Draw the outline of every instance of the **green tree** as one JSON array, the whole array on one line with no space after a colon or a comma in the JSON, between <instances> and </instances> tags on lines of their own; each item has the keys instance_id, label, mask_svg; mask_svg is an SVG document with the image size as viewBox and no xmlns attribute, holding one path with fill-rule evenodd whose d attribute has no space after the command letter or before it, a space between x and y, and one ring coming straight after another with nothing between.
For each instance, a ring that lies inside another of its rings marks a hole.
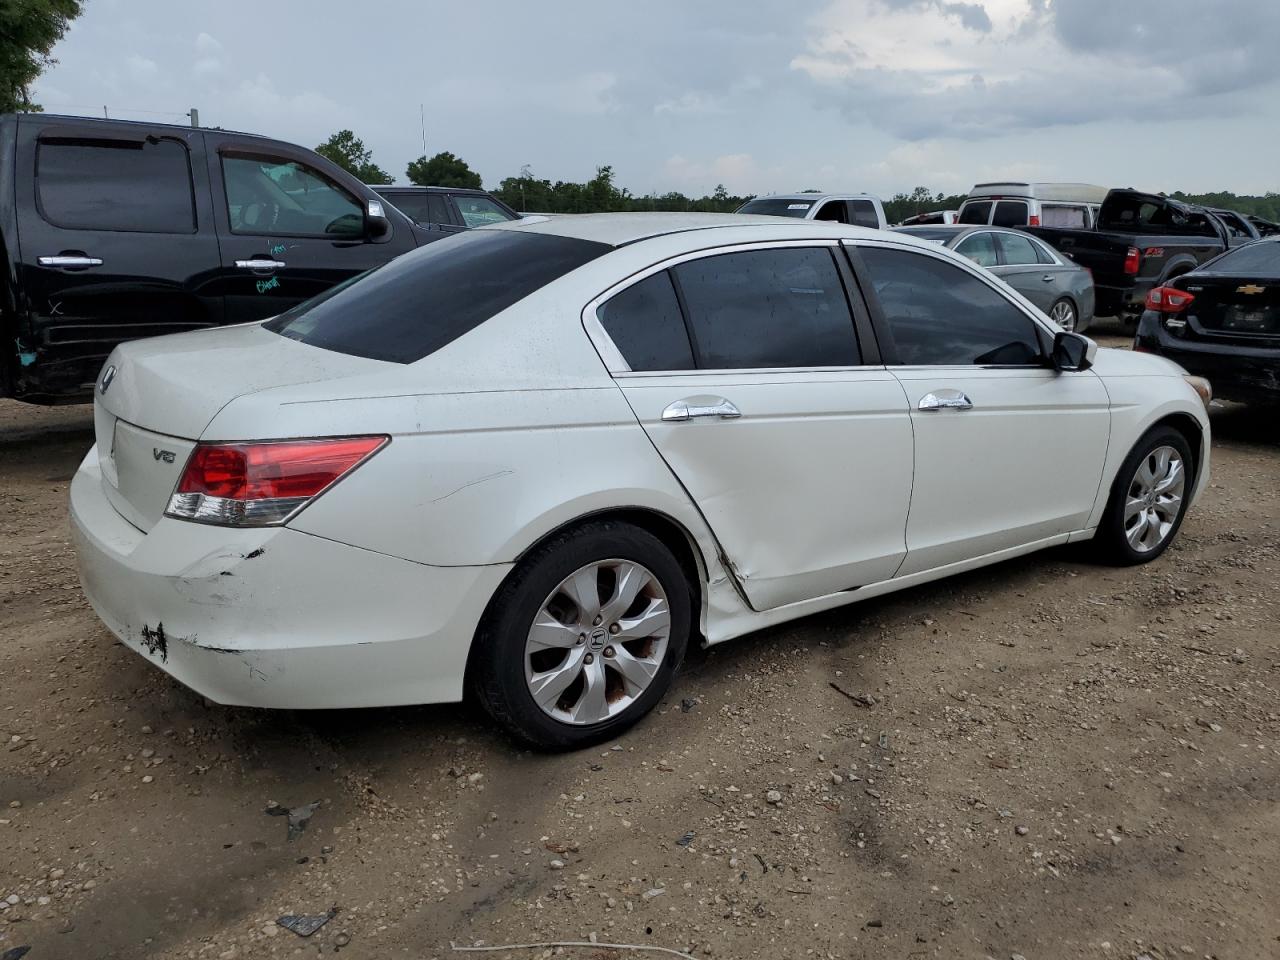
<instances>
[{"instance_id":1,"label":"green tree","mask_svg":"<svg viewBox=\"0 0 1280 960\"><path fill-rule=\"evenodd\" d=\"M344 129L330 136L326 141L315 148L316 152L345 169L363 183L374 184L386 184L394 181L392 177L372 162L372 151L366 148L361 140L350 129Z\"/></svg>"},{"instance_id":2,"label":"green tree","mask_svg":"<svg viewBox=\"0 0 1280 960\"><path fill-rule=\"evenodd\" d=\"M48 54L65 33L70 23L82 12L81 0L0 0L0 113L19 111L40 111L42 107L30 101L29 88L44 69L57 62Z\"/></svg>"},{"instance_id":3,"label":"green tree","mask_svg":"<svg viewBox=\"0 0 1280 960\"><path fill-rule=\"evenodd\" d=\"M480 189L482 185L481 176L470 169L462 159L447 151L443 151L429 158L424 155L408 164L406 174L411 183L423 186L436 186Z\"/></svg>"}]
</instances>

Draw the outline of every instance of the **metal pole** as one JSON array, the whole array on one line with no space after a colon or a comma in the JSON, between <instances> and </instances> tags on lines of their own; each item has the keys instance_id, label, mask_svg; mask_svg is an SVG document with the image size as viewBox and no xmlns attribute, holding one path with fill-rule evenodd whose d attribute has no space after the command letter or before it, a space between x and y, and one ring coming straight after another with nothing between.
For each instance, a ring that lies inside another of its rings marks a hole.
<instances>
[{"instance_id":1,"label":"metal pole","mask_svg":"<svg viewBox=\"0 0 1280 960\"><path fill-rule=\"evenodd\" d=\"M103 107L103 114L105 119L109 119L108 113L106 104Z\"/></svg>"},{"instance_id":2,"label":"metal pole","mask_svg":"<svg viewBox=\"0 0 1280 960\"><path fill-rule=\"evenodd\" d=\"M191 125L193 127L199 127L199 113L197 108L192 107L187 115L190 117Z\"/></svg>"}]
</instances>

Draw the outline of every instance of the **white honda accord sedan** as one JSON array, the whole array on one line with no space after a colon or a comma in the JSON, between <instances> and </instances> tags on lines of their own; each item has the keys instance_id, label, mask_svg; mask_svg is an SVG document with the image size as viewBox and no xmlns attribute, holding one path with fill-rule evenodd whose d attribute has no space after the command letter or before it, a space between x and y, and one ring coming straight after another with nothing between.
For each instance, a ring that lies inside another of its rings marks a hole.
<instances>
[{"instance_id":1,"label":"white honda accord sedan","mask_svg":"<svg viewBox=\"0 0 1280 960\"><path fill-rule=\"evenodd\" d=\"M457 701L471 689L496 719L524 740L547 749L578 746L618 734L663 698L690 642L719 643L752 630L1055 545L1093 538L1102 557L1121 564L1153 560L1167 548L1209 475L1208 385L1159 357L1106 349L1058 328L1000 280L949 251L905 236L831 223L736 216L642 214L531 219L472 231L431 244L266 322L128 343L110 356L96 390L96 443L75 475L70 497L84 590L99 616L123 642L191 688L220 703L285 708L333 708Z\"/></svg>"}]
</instances>

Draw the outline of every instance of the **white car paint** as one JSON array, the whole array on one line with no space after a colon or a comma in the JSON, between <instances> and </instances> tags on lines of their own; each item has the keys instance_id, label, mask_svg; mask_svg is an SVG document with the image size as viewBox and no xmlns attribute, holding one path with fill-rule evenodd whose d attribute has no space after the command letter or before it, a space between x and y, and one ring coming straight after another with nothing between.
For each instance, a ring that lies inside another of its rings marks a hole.
<instances>
[{"instance_id":1,"label":"white car paint","mask_svg":"<svg viewBox=\"0 0 1280 960\"><path fill-rule=\"evenodd\" d=\"M770 218L652 214L555 218L484 228L575 236L615 245L615 249L551 283L425 358L405 365L351 357L283 338L255 324L125 344L111 355L113 387L96 398L97 441L72 483L72 518L86 595L112 633L183 682L219 702L278 707L368 706L458 700L475 630L494 592L531 545L577 519L621 509L646 511L673 521L693 545L702 585L700 627L709 644L770 625L1094 533L1120 462L1147 427L1171 413L1193 418L1208 438L1204 406L1176 366L1154 357L1101 349L1089 371L869 367L631 375L591 319L599 298L677 259L743 245L878 243L920 250L958 265L1015 303L1050 337L1056 331L1033 306L962 258L930 244L845 225ZM160 515L193 443L370 434L390 435L387 446L281 527L226 529ZM737 421L663 424L660 411L672 401L704 395L728 396L744 411ZM915 407L921 394L963 386L979 414L921 414ZM1210 467L1205 443L1192 499L1207 486ZM173 464L153 459L155 449L174 452Z\"/></svg>"}]
</instances>

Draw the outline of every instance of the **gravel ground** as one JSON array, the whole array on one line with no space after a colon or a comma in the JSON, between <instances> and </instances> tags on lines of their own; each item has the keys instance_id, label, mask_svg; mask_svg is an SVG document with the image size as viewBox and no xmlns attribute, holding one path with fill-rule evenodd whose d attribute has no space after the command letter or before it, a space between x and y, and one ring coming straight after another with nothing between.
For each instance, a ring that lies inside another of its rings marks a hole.
<instances>
[{"instance_id":1,"label":"gravel ground","mask_svg":"<svg viewBox=\"0 0 1280 960\"><path fill-rule=\"evenodd\" d=\"M1280 435L1274 415L1238 407L1215 409L1215 481L1167 556L1145 568L1100 568L1078 550L1056 550L808 619L691 656L666 703L620 742L571 755L543 756L515 749L467 706L286 714L212 706L116 643L80 597L66 521L67 483L93 436L88 408L41 409L0 402L0 902L0 952L30 944L30 960L73 958L448 957L457 945L583 940L663 946L721 958L1241 958L1280 957L1280 659L1276 589L1280 535ZM279 916L333 914L307 939L276 924ZM643 955L596 946L564 953L597 960ZM552 955L532 949L475 955L501 958Z\"/></svg>"}]
</instances>

